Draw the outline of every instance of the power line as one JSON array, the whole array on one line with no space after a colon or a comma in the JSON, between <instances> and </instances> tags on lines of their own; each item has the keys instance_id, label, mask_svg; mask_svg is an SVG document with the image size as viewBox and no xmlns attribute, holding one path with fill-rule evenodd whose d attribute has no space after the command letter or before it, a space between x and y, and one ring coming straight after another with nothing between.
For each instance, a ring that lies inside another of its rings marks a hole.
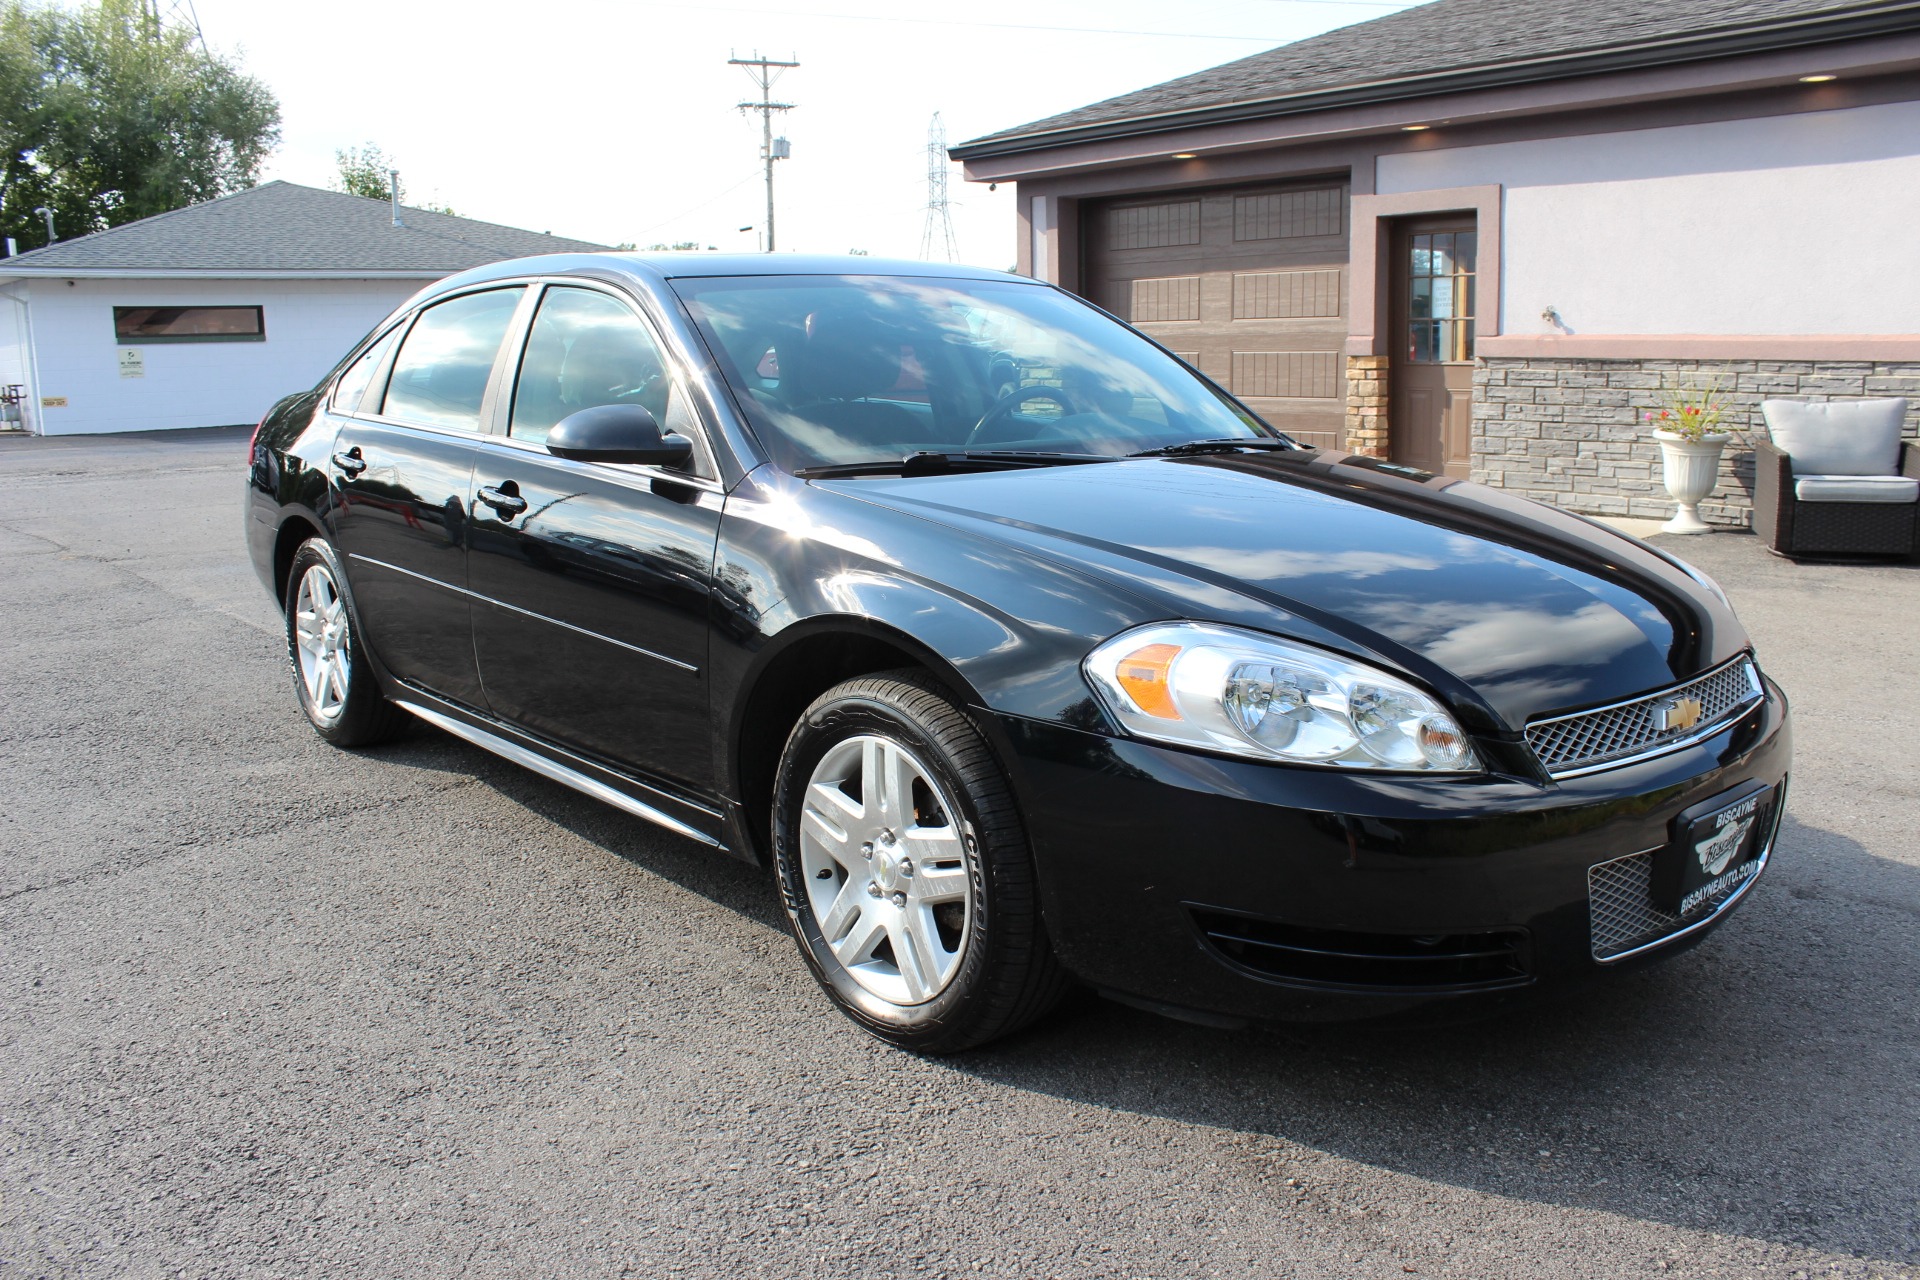
<instances>
[{"instance_id":1,"label":"power line","mask_svg":"<svg viewBox=\"0 0 1920 1280\"><path fill-rule=\"evenodd\" d=\"M762 157L765 168L766 198L766 252L771 253L775 250L774 162L786 158L790 154L786 138L774 139L771 128L773 113L792 110L794 104L773 102L770 95L772 85L786 70L800 66L796 60L780 61L760 57L757 52L752 59L729 58L729 64L743 67L762 91L761 101L738 103L739 111L759 111L763 118L763 140Z\"/></svg>"},{"instance_id":2,"label":"power line","mask_svg":"<svg viewBox=\"0 0 1920 1280\"><path fill-rule=\"evenodd\" d=\"M927 164L927 200L920 255L923 260L932 261L937 246L943 253L945 262L955 262L959 258L948 195L948 181L950 162L947 154L946 135L940 113L935 112L930 122L926 154Z\"/></svg>"},{"instance_id":3,"label":"power line","mask_svg":"<svg viewBox=\"0 0 1920 1280\"><path fill-rule=\"evenodd\" d=\"M203 53L207 52L207 47L192 0L143 0L143 8L156 38L166 27L174 26L191 33Z\"/></svg>"},{"instance_id":4,"label":"power line","mask_svg":"<svg viewBox=\"0 0 1920 1280\"><path fill-rule=\"evenodd\" d=\"M723 190L672 216L635 233L636 237L642 237L676 222L717 202L742 186L761 177L761 170L757 165L755 170Z\"/></svg>"}]
</instances>

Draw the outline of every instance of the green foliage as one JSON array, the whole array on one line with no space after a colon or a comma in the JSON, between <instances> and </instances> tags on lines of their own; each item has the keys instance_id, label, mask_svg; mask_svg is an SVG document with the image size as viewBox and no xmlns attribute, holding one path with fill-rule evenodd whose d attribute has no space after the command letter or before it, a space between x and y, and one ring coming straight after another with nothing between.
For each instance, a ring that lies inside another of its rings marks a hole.
<instances>
[{"instance_id":1,"label":"green foliage","mask_svg":"<svg viewBox=\"0 0 1920 1280\"><path fill-rule=\"evenodd\" d=\"M59 238L68 239L240 190L253 184L261 164L279 140L279 106L271 91L230 62L199 47L191 31L157 25L139 0L105 0L64 9L36 0L0 0L0 234L16 237L24 250L47 242L37 205L53 209Z\"/></svg>"},{"instance_id":2,"label":"green foliage","mask_svg":"<svg viewBox=\"0 0 1920 1280\"><path fill-rule=\"evenodd\" d=\"M655 243L648 246L646 250L650 252L661 251L675 251L696 250L700 248L699 241L685 241L670 243Z\"/></svg>"},{"instance_id":3,"label":"green foliage","mask_svg":"<svg viewBox=\"0 0 1920 1280\"><path fill-rule=\"evenodd\" d=\"M376 144L369 142L360 148L351 148L335 151L338 170L335 188L348 194L375 199L390 198L389 170L395 167ZM405 190L403 182L400 186L400 198L404 202Z\"/></svg>"},{"instance_id":4,"label":"green foliage","mask_svg":"<svg viewBox=\"0 0 1920 1280\"><path fill-rule=\"evenodd\" d=\"M349 148L335 151L338 175L332 184L334 189L353 195L382 200L391 200L390 171L398 168L375 143L369 142L358 148ZM430 202L423 202L409 207L447 215L457 216L451 206ZM392 178L398 185L398 196L404 207L407 203L404 179Z\"/></svg>"}]
</instances>

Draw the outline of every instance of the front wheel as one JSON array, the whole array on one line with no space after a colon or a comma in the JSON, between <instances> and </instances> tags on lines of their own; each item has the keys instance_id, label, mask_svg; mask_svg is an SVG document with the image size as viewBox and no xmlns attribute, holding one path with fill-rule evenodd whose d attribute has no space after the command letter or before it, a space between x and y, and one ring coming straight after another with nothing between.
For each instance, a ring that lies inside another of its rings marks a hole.
<instances>
[{"instance_id":1,"label":"front wheel","mask_svg":"<svg viewBox=\"0 0 1920 1280\"><path fill-rule=\"evenodd\" d=\"M773 814L774 856L789 920L806 962L827 993L856 1022L890 1043L931 1054L960 1051L1017 1030L1053 1008L1068 982L1051 951L1039 913L1032 860L1015 801L986 741L965 714L923 672L901 671L849 680L817 698L791 733L780 761Z\"/></svg>"},{"instance_id":2,"label":"front wheel","mask_svg":"<svg viewBox=\"0 0 1920 1280\"><path fill-rule=\"evenodd\" d=\"M289 573L285 607L289 661L301 707L317 732L332 744L345 747L368 745L396 736L406 723L407 715L384 697L374 673L355 653L356 615L349 597L340 558L326 541L315 536L297 549Z\"/></svg>"}]
</instances>

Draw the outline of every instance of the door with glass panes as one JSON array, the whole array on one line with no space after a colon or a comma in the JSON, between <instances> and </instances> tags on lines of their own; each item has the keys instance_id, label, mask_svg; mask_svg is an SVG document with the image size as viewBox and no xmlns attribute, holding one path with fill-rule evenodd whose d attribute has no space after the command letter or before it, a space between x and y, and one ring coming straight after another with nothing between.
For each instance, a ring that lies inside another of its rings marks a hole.
<instances>
[{"instance_id":1,"label":"door with glass panes","mask_svg":"<svg viewBox=\"0 0 1920 1280\"><path fill-rule=\"evenodd\" d=\"M1475 218L1459 216L1408 221L1398 224L1393 242L1392 305L1390 309L1389 444L1391 459L1438 474L1466 479L1470 469L1472 366L1474 355L1475 276L1477 241Z\"/></svg>"}]
</instances>

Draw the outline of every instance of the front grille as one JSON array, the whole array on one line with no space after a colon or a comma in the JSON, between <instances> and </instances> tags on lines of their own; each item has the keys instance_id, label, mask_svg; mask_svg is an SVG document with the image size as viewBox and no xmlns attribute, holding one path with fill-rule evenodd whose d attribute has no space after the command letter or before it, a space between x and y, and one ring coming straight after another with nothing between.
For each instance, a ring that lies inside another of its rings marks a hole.
<instances>
[{"instance_id":1,"label":"front grille","mask_svg":"<svg viewBox=\"0 0 1920 1280\"><path fill-rule=\"evenodd\" d=\"M1556 778L1681 746L1708 734L1764 696L1758 672L1751 659L1742 657L1696 680L1610 707L1532 722L1526 728L1527 741L1549 775ZM1661 711L1679 699L1695 699L1702 705L1699 721L1685 728L1662 729Z\"/></svg>"},{"instance_id":2,"label":"front grille","mask_svg":"<svg viewBox=\"0 0 1920 1280\"><path fill-rule=\"evenodd\" d=\"M1656 851L1639 852L1588 868L1591 951L1596 960L1607 961L1703 923L1721 910L1764 869L1784 810L1785 786L1784 780L1771 802L1771 811L1764 819L1760 848L1747 864L1749 874L1706 899L1682 917L1653 903L1651 884Z\"/></svg>"},{"instance_id":3,"label":"front grille","mask_svg":"<svg viewBox=\"0 0 1920 1280\"><path fill-rule=\"evenodd\" d=\"M1193 907L1191 915L1208 945L1233 963L1265 976L1314 985L1408 991L1453 991L1513 986L1530 980L1526 932L1515 930L1419 936L1310 929L1263 917Z\"/></svg>"}]
</instances>

